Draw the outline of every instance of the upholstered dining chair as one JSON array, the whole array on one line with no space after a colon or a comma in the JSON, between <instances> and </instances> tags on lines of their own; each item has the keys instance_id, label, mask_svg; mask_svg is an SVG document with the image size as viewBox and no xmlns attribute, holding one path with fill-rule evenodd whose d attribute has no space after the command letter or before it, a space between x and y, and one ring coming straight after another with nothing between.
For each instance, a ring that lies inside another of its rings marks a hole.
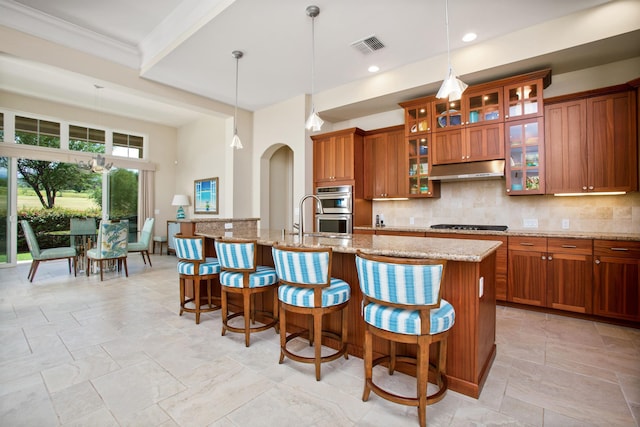
<instances>
[{"instance_id":1,"label":"upholstered dining chair","mask_svg":"<svg viewBox=\"0 0 640 427\"><path fill-rule=\"evenodd\" d=\"M263 331L273 327L278 331L278 323L277 319L278 305L277 286L278 280L275 269L271 267L257 265L257 241L240 240L227 238L223 239L216 239L214 243L217 255L221 268L220 276L222 315L222 336L228 331L245 334L245 346L250 347L250 333ZM273 291L273 302L272 313L265 310L256 311L252 302L252 296L268 291ZM241 295L243 311L229 315L228 300L228 294ZM244 316L244 328L229 325L229 321L240 316ZM261 315L267 322L257 326L251 326L252 321L255 325L256 313Z\"/></svg>"},{"instance_id":2,"label":"upholstered dining chair","mask_svg":"<svg viewBox=\"0 0 640 427\"><path fill-rule=\"evenodd\" d=\"M74 276L77 276L77 253L75 248L71 247L61 247L45 249L41 250L34 232L27 220L21 220L21 223L25 237L32 259L31 267L28 273L28 279L32 283L39 265L41 262L64 259L68 259L69 273L71 273L71 266L73 261Z\"/></svg>"},{"instance_id":3,"label":"upholstered dining chair","mask_svg":"<svg viewBox=\"0 0 640 427\"><path fill-rule=\"evenodd\" d=\"M87 254L88 264L86 268L86 275L89 276L91 268L91 261L98 262L100 270L100 278L103 282L104 265L105 261L115 262L119 272L124 264L125 274L128 278L127 257L128 223L124 221L109 221L103 220L100 225L96 246L97 247L87 250Z\"/></svg>"},{"instance_id":4,"label":"upholstered dining chair","mask_svg":"<svg viewBox=\"0 0 640 427\"><path fill-rule=\"evenodd\" d=\"M212 305L213 298L220 302L220 297L212 297L212 280L218 278L221 269L220 264L216 258L205 257L204 246L204 237L176 235L174 240L175 244L176 257L178 258L177 270L179 275L180 293L180 317L185 311L195 313L195 321L198 325L200 321L200 313L213 311L221 308L220 305ZM202 280L206 283L208 308L202 308L201 297L201 284ZM185 293L185 286L187 281L193 282L193 298L186 298ZM188 303L193 303L193 307L187 307Z\"/></svg>"},{"instance_id":5,"label":"upholstered dining chair","mask_svg":"<svg viewBox=\"0 0 640 427\"><path fill-rule=\"evenodd\" d=\"M441 283L445 272L446 260L411 259L369 255L359 252L356 255L356 265L363 298L362 313L365 323L364 357L365 379L363 401L367 401L371 391L383 398L395 403L418 407L419 426L426 426L426 405L440 401L447 391L446 366L448 333L455 321L455 310L449 302L441 298ZM388 363L388 371L390 375L395 371L397 361L416 365L417 396L405 397L394 393L374 382L372 376L373 367L384 362ZM373 361L373 335L389 341L389 355L379 357ZM417 344L416 357L396 355L396 343ZM427 396L427 388L430 371L438 390ZM431 364L429 358L431 344L438 344L435 363Z\"/></svg>"},{"instance_id":6,"label":"upholstered dining chair","mask_svg":"<svg viewBox=\"0 0 640 427\"><path fill-rule=\"evenodd\" d=\"M138 241L128 243L128 247L127 249L129 253L134 252L140 252L144 263L148 260L149 262L149 266L152 266L151 260L149 254L149 248L151 237L153 232L153 228L155 219L153 218L146 218ZM146 254L146 260L144 259Z\"/></svg>"},{"instance_id":7,"label":"upholstered dining chair","mask_svg":"<svg viewBox=\"0 0 640 427\"><path fill-rule=\"evenodd\" d=\"M295 361L315 364L316 381L321 379L321 363L332 361L342 356L348 359L347 346L347 307L350 297L350 285L343 280L331 277L332 248L305 248L281 246L276 244L272 249L273 258L279 281L278 295L280 303L279 317L280 321L280 339L281 353L279 363L283 363L285 356ZM309 317L308 329L292 333L287 337L286 324L286 316L287 312L305 315ZM310 345L314 345L314 357L301 356L288 349L287 344L297 337L306 335ZM340 333L323 328L323 315L342 311ZM322 337L332 338L339 342L339 348L330 354L322 357Z\"/></svg>"}]
</instances>

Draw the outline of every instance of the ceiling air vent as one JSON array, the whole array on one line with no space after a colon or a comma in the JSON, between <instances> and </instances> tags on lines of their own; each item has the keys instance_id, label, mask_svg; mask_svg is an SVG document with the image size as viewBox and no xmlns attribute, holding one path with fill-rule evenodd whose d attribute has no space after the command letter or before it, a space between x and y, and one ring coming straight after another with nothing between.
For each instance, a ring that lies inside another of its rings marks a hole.
<instances>
[{"instance_id":1,"label":"ceiling air vent","mask_svg":"<svg viewBox=\"0 0 640 427\"><path fill-rule=\"evenodd\" d=\"M362 39L354 42L350 45L363 54L367 55L373 52L381 49L385 47L383 43L374 35Z\"/></svg>"}]
</instances>

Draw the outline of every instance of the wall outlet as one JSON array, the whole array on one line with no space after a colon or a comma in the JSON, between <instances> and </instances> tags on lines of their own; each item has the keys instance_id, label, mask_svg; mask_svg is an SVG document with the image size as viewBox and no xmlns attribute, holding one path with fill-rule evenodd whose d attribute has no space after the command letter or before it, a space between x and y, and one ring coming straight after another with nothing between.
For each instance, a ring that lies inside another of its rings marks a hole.
<instances>
[{"instance_id":1,"label":"wall outlet","mask_svg":"<svg viewBox=\"0 0 640 427\"><path fill-rule=\"evenodd\" d=\"M410 217L409 219L409 223L410 225L414 225L415 221L414 222L414 217Z\"/></svg>"},{"instance_id":2,"label":"wall outlet","mask_svg":"<svg viewBox=\"0 0 640 427\"><path fill-rule=\"evenodd\" d=\"M523 222L523 227L526 228L538 228L538 220L529 218L530 219L524 219Z\"/></svg>"},{"instance_id":3,"label":"wall outlet","mask_svg":"<svg viewBox=\"0 0 640 427\"><path fill-rule=\"evenodd\" d=\"M224 227L226 230L234 228L233 227L233 223L226 223L225 222Z\"/></svg>"},{"instance_id":4,"label":"wall outlet","mask_svg":"<svg viewBox=\"0 0 640 427\"><path fill-rule=\"evenodd\" d=\"M570 223L569 219L563 219L562 222L562 229L567 230L565 229L569 229L570 225Z\"/></svg>"}]
</instances>

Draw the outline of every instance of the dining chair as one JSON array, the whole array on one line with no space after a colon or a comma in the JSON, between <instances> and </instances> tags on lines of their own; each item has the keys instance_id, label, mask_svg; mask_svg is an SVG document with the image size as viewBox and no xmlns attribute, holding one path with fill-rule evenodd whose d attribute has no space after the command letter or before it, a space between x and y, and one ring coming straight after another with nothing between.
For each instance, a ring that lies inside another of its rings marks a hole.
<instances>
[{"instance_id":1,"label":"dining chair","mask_svg":"<svg viewBox=\"0 0 640 427\"><path fill-rule=\"evenodd\" d=\"M220 303L220 297L212 296L212 280L219 278L220 269L220 264L216 258L205 256L204 247L204 237L196 236L188 236L176 235L174 239L175 243L176 257L178 258L177 269L179 276L180 298L180 316L185 312L195 313L195 322L199 325L201 313L213 311L221 308L221 305L213 305L213 299ZM201 293L201 282L206 282L207 298L207 303L208 307L202 308ZM193 285L193 297L189 298L185 296L186 281L191 281ZM186 305L192 303L193 307Z\"/></svg>"},{"instance_id":2,"label":"dining chair","mask_svg":"<svg viewBox=\"0 0 640 427\"><path fill-rule=\"evenodd\" d=\"M103 282L104 262L115 262L119 272L123 263L126 277L128 277L127 256L128 222L122 221L109 221L103 220L100 225L96 247L91 249L87 250L87 254L88 264L86 268L86 275L89 276L91 270L90 265L91 261L98 262L100 270L100 278Z\"/></svg>"},{"instance_id":3,"label":"dining chair","mask_svg":"<svg viewBox=\"0 0 640 427\"><path fill-rule=\"evenodd\" d=\"M295 361L315 364L316 381L319 381L321 376L321 363L330 362L343 356L348 360L347 345L347 307L350 297L350 285L343 280L331 277L332 248L305 248L281 246L276 244L272 249L273 258L279 281L278 296L280 303L279 319L280 323L280 343L281 351L279 363L283 363L285 356ZM314 357L302 356L286 346L290 341L301 336L306 336L310 345L314 346ZM307 329L296 331L287 336L286 316L288 312L309 317ZM336 312L341 312L340 332L333 331L323 326L323 317ZM322 357L322 341L323 337L338 341L338 349Z\"/></svg>"},{"instance_id":4,"label":"dining chair","mask_svg":"<svg viewBox=\"0 0 640 427\"><path fill-rule=\"evenodd\" d=\"M71 273L71 265L73 260L74 276L77 276L77 253L75 248L71 247L60 247L44 249L40 249L36 236L31 226L27 220L21 220L21 223L27 244L32 257L32 261L28 276L29 281L32 283L39 265L41 262L64 259L68 259L69 273Z\"/></svg>"},{"instance_id":5,"label":"dining chair","mask_svg":"<svg viewBox=\"0 0 640 427\"><path fill-rule=\"evenodd\" d=\"M140 252L142 256L143 261L146 265L146 261L147 259L149 261L149 266L152 266L151 260L149 254L149 247L154 225L154 218L146 218L138 241L128 243L128 252ZM145 254L147 256L145 261Z\"/></svg>"},{"instance_id":6,"label":"dining chair","mask_svg":"<svg viewBox=\"0 0 640 427\"><path fill-rule=\"evenodd\" d=\"M220 275L222 315L222 336L228 331L245 334L245 346L250 347L250 333L267 330L272 327L278 332L277 314L278 310L278 299L276 286L278 282L276 273L273 267L257 265L257 241L253 240L249 241L227 238L214 240L214 244L217 256L221 269ZM253 295L273 290L273 304L271 312L263 311L258 312L253 308L252 299ZM242 295L242 311L229 315L228 294ZM229 325L229 321L240 316L244 316L244 328ZM255 323L256 314L261 314L267 321L263 325L251 326L251 322Z\"/></svg>"},{"instance_id":7,"label":"dining chair","mask_svg":"<svg viewBox=\"0 0 640 427\"><path fill-rule=\"evenodd\" d=\"M363 300L361 314L365 322L364 349L364 359L365 381L362 401L367 401L371 391L385 399L398 404L418 407L418 419L421 427L426 426L426 405L441 401L447 390L446 366L447 354L447 339L449 331L455 322L455 311L452 305L441 297L441 283L445 272L446 260L414 259L369 255L358 251L356 255L356 266ZM382 363L387 363L389 376L393 374L398 362L416 366L417 391L415 396L402 396L391 391L388 384L384 387L373 381L372 368ZM388 341L388 354L373 359L373 335ZM396 343L417 345L416 356L396 355ZM427 395L429 375L437 386L437 391ZM429 363L430 344L437 344L434 363Z\"/></svg>"}]
</instances>

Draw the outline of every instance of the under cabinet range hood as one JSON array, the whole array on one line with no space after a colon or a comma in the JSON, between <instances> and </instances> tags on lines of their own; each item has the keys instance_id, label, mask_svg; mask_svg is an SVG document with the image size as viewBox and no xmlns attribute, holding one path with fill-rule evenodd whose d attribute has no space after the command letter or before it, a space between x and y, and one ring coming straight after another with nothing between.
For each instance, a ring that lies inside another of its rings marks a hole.
<instances>
[{"instance_id":1,"label":"under cabinet range hood","mask_svg":"<svg viewBox=\"0 0 640 427\"><path fill-rule=\"evenodd\" d=\"M447 181L493 179L504 177L505 164L505 160L492 160L486 161L462 163L439 165L433 165L430 172L429 180Z\"/></svg>"}]
</instances>

